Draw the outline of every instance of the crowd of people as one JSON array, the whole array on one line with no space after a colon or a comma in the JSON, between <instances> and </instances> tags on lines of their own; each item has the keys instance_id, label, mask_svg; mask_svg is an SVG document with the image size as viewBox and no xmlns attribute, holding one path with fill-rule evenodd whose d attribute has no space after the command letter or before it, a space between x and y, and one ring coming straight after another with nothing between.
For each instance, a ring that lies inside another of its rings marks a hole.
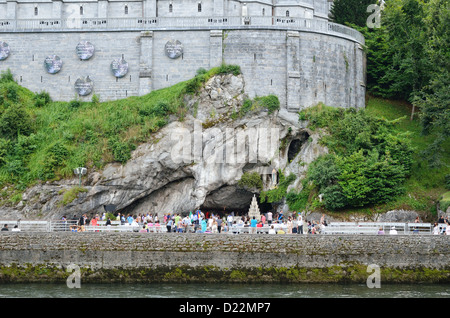
<instances>
[{"instance_id":1,"label":"crowd of people","mask_svg":"<svg viewBox=\"0 0 450 318\"><path fill-rule=\"evenodd\" d=\"M68 226L71 231L81 232L86 231L86 226L97 226L100 221L104 221L106 226L119 223L120 225L131 226L137 231L142 232L157 232L163 225L165 228L165 232L190 233L217 233L228 232L234 227L249 227L249 233L256 233L256 229L265 226L269 227L269 234L291 234L295 233L302 234L318 234L323 226L326 226L326 221L322 218L320 222L312 221L304 222L304 214L295 212L291 213L286 217L282 211L274 214L271 212L261 214L259 219L251 218L247 215L238 216L232 212L227 214L221 213L204 212L200 210L188 214L172 213L166 213L159 219L158 215L149 213L135 215L119 213L115 216L108 214L98 214L88 217L85 213L78 218L75 214L70 220L65 216L61 219L65 222L70 221Z\"/></svg>"},{"instance_id":2,"label":"crowd of people","mask_svg":"<svg viewBox=\"0 0 450 318\"><path fill-rule=\"evenodd\" d=\"M250 217L247 215L238 216L232 212L227 214L221 213L204 212L200 210L187 214L173 213L166 213L161 218L156 214L151 213L134 215L119 213L116 216L110 213L96 214L89 217L85 213L78 217L75 215L69 220L65 215L61 220L67 224L67 229L76 232L81 232L86 231L86 226L98 226L100 221L104 226L118 225L131 226L135 232L214 233L229 232L236 228L243 227L248 227L248 234L257 233L258 228L266 227L267 233L272 234L320 234L328 224L323 213L319 220L311 220L305 221L305 212L290 212L287 216L281 211L277 213L268 212L260 215L260 218ZM448 217L441 216L438 221L434 223L432 234L437 235L450 235L450 229ZM393 235L397 234L397 230L391 227L389 234ZM380 227L378 234L385 234L384 229ZM7 224L0 230L5 231L9 230ZM11 231L17 231L21 230L16 225ZM420 223L419 217L414 223Z\"/></svg>"},{"instance_id":3,"label":"crowd of people","mask_svg":"<svg viewBox=\"0 0 450 318\"><path fill-rule=\"evenodd\" d=\"M438 220L438 221L434 223L433 228L433 235L450 235L450 227L449 223L448 216L445 216L441 215ZM444 226L440 226L441 224L445 224L445 228Z\"/></svg>"}]
</instances>

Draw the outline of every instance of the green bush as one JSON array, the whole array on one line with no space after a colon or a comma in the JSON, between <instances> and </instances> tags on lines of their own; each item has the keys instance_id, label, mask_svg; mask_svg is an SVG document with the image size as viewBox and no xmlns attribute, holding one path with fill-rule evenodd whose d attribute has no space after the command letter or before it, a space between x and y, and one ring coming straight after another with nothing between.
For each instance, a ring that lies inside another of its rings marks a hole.
<instances>
[{"instance_id":1,"label":"green bush","mask_svg":"<svg viewBox=\"0 0 450 318\"><path fill-rule=\"evenodd\" d=\"M7 161L7 157L10 152L11 147L11 143L10 140L4 138L0 138L0 166L4 165Z\"/></svg>"},{"instance_id":2,"label":"green bush","mask_svg":"<svg viewBox=\"0 0 450 318\"><path fill-rule=\"evenodd\" d=\"M309 199L311 195L312 187L311 185L307 184L307 182L303 182L303 186L302 190L298 193L294 192L296 191L291 191L287 193L286 198L286 202L288 205L290 210L295 211L301 211L307 209L309 205Z\"/></svg>"},{"instance_id":3,"label":"green bush","mask_svg":"<svg viewBox=\"0 0 450 318\"><path fill-rule=\"evenodd\" d=\"M185 93L188 94L196 94L198 91L202 86L206 79L206 75L204 74L202 75L198 75L191 79L186 82Z\"/></svg>"},{"instance_id":4,"label":"green bush","mask_svg":"<svg viewBox=\"0 0 450 318\"><path fill-rule=\"evenodd\" d=\"M15 82L14 79L13 75L10 70L10 69L5 70L7 71L2 71L0 74L0 84L3 83L11 82Z\"/></svg>"},{"instance_id":5,"label":"green bush","mask_svg":"<svg viewBox=\"0 0 450 318\"><path fill-rule=\"evenodd\" d=\"M290 184L296 179L295 175L291 173L288 177L285 177L281 170L279 170L278 175L278 183L275 189L268 190L266 191L262 191L260 194L260 200L262 203L265 202L271 203L280 202L287 194L287 189Z\"/></svg>"},{"instance_id":6,"label":"green bush","mask_svg":"<svg viewBox=\"0 0 450 318\"><path fill-rule=\"evenodd\" d=\"M0 84L0 104L4 104L6 102L4 101L9 101L11 103L17 103L19 100L19 86L14 82L7 81L5 82Z\"/></svg>"},{"instance_id":7,"label":"green bush","mask_svg":"<svg viewBox=\"0 0 450 318\"><path fill-rule=\"evenodd\" d=\"M261 107L266 109L268 110L269 114L275 111L280 109L280 103L278 97L274 95L269 95L267 96L257 97L253 100L257 103L257 107Z\"/></svg>"},{"instance_id":8,"label":"green bush","mask_svg":"<svg viewBox=\"0 0 450 318\"><path fill-rule=\"evenodd\" d=\"M52 101L50 96L48 92L44 91L39 92L41 93L36 94L33 98L35 107L43 107L47 105Z\"/></svg>"},{"instance_id":9,"label":"green bush","mask_svg":"<svg viewBox=\"0 0 450 318\"><path fill-rule=\"evenodd\" d=\"M121 141L116 137L112 137L109 141L108 143L113 155L115 161L122 163L124 163L128 161L131 157L131 151L135 149L134 145L128 142L125 142Z\"/></svg>"},{"instance_id":10,"label":"green bush","mask_svg":"<svg viewBox=\"0 0 450 318\"><path fill-rule=\"evenodd\" d=\"M153 108L151 113L155 116L160 117L164 117L168 115L169 111L169 107L168 103L163 101L159 101Z\"/></svg>"},{"instance_id":11,"label":"green bush","mask_svg":"<svg viewBox=\"0 0 450 318\"><path fill-rule=\"evenodd\" d=\"M217 72L217 74L232 74L236 76L241 74L241 71L240 66L236 65L234 65L222 64L219 68Z\"/></svg>"},{"instance_id":12,"label":"green bush","mask_svg":"<svg viewBox=\"0 0 450 318\"><path fill-rule=\"evenodd\" d=\"M69 108L73 109L77 109L81 107L82 103L82 102L83 101L76 99L69 101Z\"/></svg>"},{"instance_id":13,"label":"green bush","mask_svg":"<svg viewBox=\"0 0 450 318\"><path fill-rule=\"evenodd\" d=\"M316 110L310 111L307 117L316 125L323 125L329 133L320 141L331 150L330 154L320 157L308 167L307 179L316 186L318 192L323 194L323 203L327 209L334 210L351 207L360 207L368 205L384 203L392 200L404 191L403 184L411 170L413 150L407 136L399 134L394 130L395 123L369 116L363 111L348 110L344 111L336 111L324 108L324 117L328 118L331 113L336 117L327 123L322 122L321 112Z\"/></svg>"},{"instance_id":14,"label":"green bush","mask_svg":"<svg viewBox=\"0 0 450 318\"><path fill-rule=\"evenodd\" d=\"M203 68L199 68L196 72L196 75L203 75L207 73L207 70Z\"/></svg>"},{"instance_id":15,"label":"green bush","mask_svg":"<svg viewBox=\"0 0 450 318\"><path fill-rule=\"evenodd\" d=\"M97 94L93 94L93 95L91 99L91 103L95 106L97 106L100 102L100 98Z\"/></svg>"},{"instance_id":16,"label":"green bush","mask_svg":"<svg viewBox=\"0 0 450 318\"><path fill-rule=\"evenodd\" d=\"M242 116L251 111L253 103L251 99L246 98L243 103L239 111L240 116Z\"/></svg>"},{"instance_id":17,"label":"green bush","mask_svg":"<svg viewBox=\"0 0 450 318\"><path fill-rule=\"evenodd\" d=\"M70 203L77 198L79 193L87 192L88 190L82 187L76 186L64 192L63 197L61 201L61 205L65 206Z\"/></svg>"},{"instance_id":18,"label":"green bush","mask_svg":"<svg viewBox=\"0 0 450 318\"><path fill-rule=\"evenodd\" d=\"M0 118L0 134L5 137L12 139L16 139L19 134L28 135L32 133L33 129L33 122L31 117L28 113L25 107L19 104L12 104L3 112Z\"/></svg>"},{"instance_id":19,"label":"green bush","mask_svg":"<svg viewBox=\"0 0 450 318\"><path fill-rule=\"evenodd\" d=\"M260 175L256 172L248 173L250 172L245 172L242 176L240 180L238 181L238 185L243 188L254 188L262 190L263 185L262 180Z\"/></svg>"}]
</instances>

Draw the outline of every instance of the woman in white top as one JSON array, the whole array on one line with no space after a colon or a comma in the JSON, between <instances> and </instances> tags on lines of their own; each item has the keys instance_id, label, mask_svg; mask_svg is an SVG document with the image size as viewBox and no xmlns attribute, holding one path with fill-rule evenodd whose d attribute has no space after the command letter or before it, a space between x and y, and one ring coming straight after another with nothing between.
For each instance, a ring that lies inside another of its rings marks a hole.
<instances>
[{"instance_id":1,"label":"woman in white top","mask_svg":"<svg viewBox=\"0 0 450 318\"><path fill-rule=\"evenodd\" d=\"M433 231L433 235L439 235L439 228L438 223L435 222L434 224Z\"/></svg>"},{"instance_id":2,"label":"woman in white top","mask_svg":"<svg viewBox=\"0 0 450 318\"><path fill-rule=\"evenodd\" d=\"M272 225L270 229L269 230L268 234L276 234L276 232L273 225Z\"/></svg>"},{"instance_id":3,"label":"woman in white top","mask_svg":"<svg viewBox=\"0 0 450 318\"><path fill-rule=\"evenodd\" d=\"M391 235L397 235L397 229L396 231L395 227L392 227L389 233Z\"/></svg>"},{"instance_id":4,"label":"woman in white top","mask_svg":"<svg viewBox=\"0 0 450 318\"><path fill-rule=\"evenodd\" d=\"M292 221L291 217L289 217L287 223L287 234L292 234L293 225L293 221Z\"/></svg>"}]
</instances>

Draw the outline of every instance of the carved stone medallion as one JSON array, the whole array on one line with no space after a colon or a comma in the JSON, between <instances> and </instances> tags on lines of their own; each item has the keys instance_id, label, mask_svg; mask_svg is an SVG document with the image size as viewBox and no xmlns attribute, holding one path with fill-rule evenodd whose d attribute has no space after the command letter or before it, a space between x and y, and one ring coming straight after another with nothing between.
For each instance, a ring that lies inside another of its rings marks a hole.
<instances>
[{"instance_id":1,"label":"carved stone medallion","mask_svg":"<svg viewBox=\"0 0 450 318\"><path fill-rule=\"evenodd\" d=\"M179 57L183 54L183 47L182 43L178 40L169 40L165 45L165 52L168 57L172 59L175 59Z\"/></svg>"},{"instance_id":2,"label":"carved stone medallion","mask_svg":"<svg viewBox=\"0 0 450 318\"><path fill-rule=\"evenodd\" d=\"M0 41L0 61L3 60L4 60L9 57L10 52L10 48L8 44L6 42Z\"/></svg>"},{"instance_id":3,"label":"carved stone medallion","mask_svg":"<svg viewBox=\"0 0 450 318\"><path fill-rule=\"evenodd\" d=\"M111 69L115 77L120 78L124 76L128 73L128 64L125 60L121 58L122 59L114 60L112 61L111 65Z\"/></svg>"},{"instance_id":4,"label":"carved stone medallion","mask_svg":"<svg viewBox=\"0 0 450 318\"><path fill-rule=\"evenodd\" d=\"M87 60L91 58L93 56L95 49L92 43L91 43L87 41L83 41L79 43L78 44L76 48L76 53L81 60Z\"/></svg>"},{"instance_id":5,"label":"carved stone medallion","mask_svg":"<svg viewBox=\"0 0 450 318\"><path fill-rule=\"evenodd\" d=\"M63 62L62 61L59 56L55 55L51 55L47 57L44 62L44 65L48 73L52 74L56 74L57 73L61 70Z\"/></svg>"},{"instance_id":6,"label":"carved stone medallion","mask_svg":"<svg viewBox=\"0 0 450 318\"><path fill-rule=\"evenodd\" d=\"M75 85L75 89L80 96L85 96L90 94L93 90L93 82L90 78L89 76L85 77L81 77L76 80Z\"/></svg>"}]
</instances>

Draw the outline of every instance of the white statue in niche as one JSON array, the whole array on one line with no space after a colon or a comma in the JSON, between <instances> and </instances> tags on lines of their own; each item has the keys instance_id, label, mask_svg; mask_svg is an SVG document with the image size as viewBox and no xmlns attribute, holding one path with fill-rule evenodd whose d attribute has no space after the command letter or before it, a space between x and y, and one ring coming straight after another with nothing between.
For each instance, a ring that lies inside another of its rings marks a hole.
<instances>
[{"instance_id":1,"label":"white statue in niche","mask_svg":"<svg viewBox=\"0 0 450 318\"><path fill-rule=\"evenodd\" d=\"M275 168L272 171L272 177L271 188L275 188L277 185L277 172Z\"/></svg>"}]
</instances>

